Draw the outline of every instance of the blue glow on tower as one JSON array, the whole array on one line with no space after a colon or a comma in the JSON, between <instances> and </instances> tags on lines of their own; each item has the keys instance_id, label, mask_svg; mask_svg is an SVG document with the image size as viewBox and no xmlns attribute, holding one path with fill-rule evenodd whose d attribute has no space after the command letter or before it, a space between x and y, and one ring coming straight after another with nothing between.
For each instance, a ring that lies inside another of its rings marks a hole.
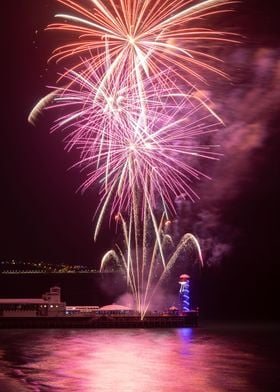
<instances>
[{"instance_id":1,"label":"blue glow on tower","mask_svg":"<svg viewBox=\"0 0 280 392\"><path fill-rule=\"evenodd\" d=\"M180 276L179 281L180 286L179 295L180 305L180 309L182 312L186 312L190 311L190 276L186 274L184 274Z\"/></svg>"}]
</instances>

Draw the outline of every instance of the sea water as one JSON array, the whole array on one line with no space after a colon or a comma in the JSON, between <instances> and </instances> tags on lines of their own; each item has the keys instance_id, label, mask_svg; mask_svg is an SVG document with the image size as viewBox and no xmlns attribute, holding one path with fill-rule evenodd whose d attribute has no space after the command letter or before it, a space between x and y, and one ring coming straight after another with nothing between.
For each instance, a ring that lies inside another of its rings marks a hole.
<instances>
[{"instance_id":1,"label":"sea water","mask_svg":"<svg viewBox=\"0 0 280 392\"><path fill-rule=\"evenodd\" d=\"M0 392L48 391L95 392L184 392L280 391L279 345L280 337L279 325L240 324L233 323L229 324L203 325L197 328L165 329L76 329L0 330Z\"/></svg>"}]
</instances>

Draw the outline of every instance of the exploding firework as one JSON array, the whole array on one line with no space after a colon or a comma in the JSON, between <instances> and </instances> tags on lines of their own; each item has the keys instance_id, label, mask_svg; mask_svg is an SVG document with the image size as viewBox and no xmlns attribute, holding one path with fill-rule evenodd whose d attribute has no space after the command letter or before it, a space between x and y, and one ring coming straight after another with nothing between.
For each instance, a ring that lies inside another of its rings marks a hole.
<instances>
[{"instance_id":1,"label":"exploding firework","mask_svg":"<svg viewBox=\"0 0 280 392\"><path fill-rule=\"evenodd\" d=\"M34 122L39 111L46 105L50 108L59 108L62 113L53 126L53 131L59 129L67 133L65 138L68 149L77 148L80 152L80 160L76 163L86 171L87 177L81 188L86 189L94 184L99 184L100 195L95 232L96 238L106 212L110 212L110 219L115 216L117 224L121 226L124 238L125 250L118 246L116 251L109 251L102 260L101 269L105 268L112 256L124 269L138 309L144 317L153 296L159 286L173 267L180 253L191 244L197 249L201 260L201 254L198 242L192 234L186 234L171 255L166 250L169 237L164 230L170 215L176 213L174 203L177 197L193 199L197 197L192 185L193 181L207 176L197 167L198 158L217 159L219 155L209 143L209 134L216 131L222 122L212 108L211 102L202 94L197 85L206 81L202 71L211 71L223 76L227 75L211 64L216 60L203 46L210 41L231 41L230 35L203 27L203 19L211 15L227 11L224 6L236 2L225 0L186 1L160 0L109 0L105 2L98 0L79 2L71 0L56 0L71 10L70 14L61 13L56 15L60 22L49 25L48 29L69 32L74 40L56 49L51 58L58 62L71 59L72 67L68 67L60 76L57 84L32 112L29 121Z\"/></svg>"},{"instance_id":2,"label":"exploding firework","mask_svg":"<svg viewBox=\"0 0 280 392\"><path fill-rule=\"evenodd\" d=\"M206 52L205 47L211 41L232 41L228 33L220 32L204 27L201 21L205 18L218 13L230 11L224 7L237 1L225 0L205 0L201 2L181 0L177 1L171 0L111 0L107 1L95 0L80 2L69 0L57 0L69 9L71 13L60 13L55 15L61 22L51 24L48 29L67 32L77 36L76 40L59 47L55 50L52 59L59 61L75 57L75 68L83 69L83 61L78 59L85 57L90 59L96 69L107 63L109 53L110 63L104 79L113 75L118 75L123 68L131 69L139 83L139 91L141 91L141 75L143 71L148 76L155 75L160 79L162 69L170 69L176 80L180 79L189 84L193 85L192 80L205 81L205 77L201 74L201 70L208 70L226 76L223 72L210 64L214 60L219 60ZM171 77L169 83L177 85ZM161 83L165 84L166 80L164 78ZM105 45L107 51L103 50Z\"/></svg>"},{"instance_id":3,"label":"exploding firework","mask_svg":"<svg viewBox=\"0 0 280 392\"><path fill-rule=\"evenodd\" d=\"M199 97L194 91L184 94L173 89L162 89L155 78L144 79L145 96L139 96L136 83L131 85L130 74L120 77L118 81L108 80L100 90L100 77L89 64L91 76L86 77L71 69L63 78L67 86L56 90L52 106L64 109L66 113L57 119L53 129L63 129L67 132L66 141L69 150L74 146L81 151L81 158L77 164L87 170L87 179L81 187L85 189L96 183L101 183L100 192L101 198L96 229L97 233L105 212L109 208L111 217L120 211L131 214L137 210L141 219L147 207L151 214L154 208L161 206L166 211L175 211L174 204L176 197L188 197L192 199L197 196L191 187L193 180L206 176L193 166L191 162L194 158L216 159L220 155L212 149L216 146L202 144L203 136L216 131L221 121L211 109L207 100Z\"/></svg>"}]
</instances>

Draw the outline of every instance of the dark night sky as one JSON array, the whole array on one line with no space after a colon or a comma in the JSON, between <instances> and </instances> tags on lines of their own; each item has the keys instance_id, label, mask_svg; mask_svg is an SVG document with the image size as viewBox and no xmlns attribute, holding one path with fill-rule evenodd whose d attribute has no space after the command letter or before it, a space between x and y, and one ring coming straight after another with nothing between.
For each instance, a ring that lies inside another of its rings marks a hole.
<instances>
[{"instance_id":1,"label":"dark night sky","mask_svg":"<svg viewBox=\"0 0 280 392\"><path fill-rule=\"evenodd\" d=\"M105 229L96 246L93 242L93 218L96 196L93 190L81 195L77 190L81 182L81 175L77 169L67 170L75 161L75 152L68 154L64 151L61 133L49 134L51 116L44 114L40 119L36 128L28 124L27 117L31 108L46 92L46 85L55 81L55 69L46 63L57 42L56 33L43 31L44 27L53 20L53 16L57 9L55 2L50 0L19 0L5 3L2 24L2 67L2 87L1 178L1 237L0 260L39 260L97 265L103 252L113 245L113 237ZM207 268L202 277L202 307L220 309L227 303L234 309L241 307L242 311L249 306L253 307L252 316L262 316L266 310L271 312L274 306L278 306L278 275L280 271L278 255L279 237L279 198L280 136L279 131L280 113L274 108L266 121L266 133L263 144L255 149L250 180L239 182L240 191L224 205L222 223L235 229L238 234L231 243L232 252L226 255L220 265ZM236 12L227 17L223 25L244 35L243 46L255 50L261 47L279 52L279 32L278 11L262 0L247 0L236 6ZM196 209L201 208L197 201Z\"/></svg>"}]
</instances>

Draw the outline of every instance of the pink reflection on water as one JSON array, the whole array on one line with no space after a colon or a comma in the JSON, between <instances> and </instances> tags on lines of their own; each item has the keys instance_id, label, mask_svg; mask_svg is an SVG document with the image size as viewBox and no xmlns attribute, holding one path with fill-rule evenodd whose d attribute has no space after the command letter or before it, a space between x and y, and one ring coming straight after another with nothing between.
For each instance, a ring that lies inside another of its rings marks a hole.
<instances>
[{"instance_id":1,"label":"pink reflection on water","mask_svg":"<svg viewBox=\"0 0 280 392\"><path fill-rule=\"evenodd\" d=\"M210 392L251 390L246 373L243 372L243 368L256 361L252 354L246 354L239 351L224 342L197 337L193 329L161 330L107 330L41 331L28 337L21 347L25 364L17 367L22 372L33 391L114 392L144 392L148 391L167 392L197 392L205 391Z\"/></svg>"},{"instance_id":2,"label":"pink reflection on water","mask_svg":"<svg viewBox=\"0 0 280 392\"><path fill-rule=\"evenodd\" d=\"M191 330L184 329L170 339L170 332L160 331L154 332L142 330L125 332L115 330L97 331L88 335L86 340L73 337L67 342L67 357L65 357L65 349L55 350L48 360L47 367L53 367L55 361L59 366L59 370L55 370L55 374L63 379L63 387L72 388L75 379L78 383L73 390L86 391L118 391L122 392L129 391L137 392L148 391L181 391L186 381L186 366L184 356L188 341L191 336ZM71 377L71 383L65 381ZM200 389L204 384L196 386ZM174 344L174 337L178 344ZM49 361L52 357L51 364Z\"/></svg>"}]
</instances>

